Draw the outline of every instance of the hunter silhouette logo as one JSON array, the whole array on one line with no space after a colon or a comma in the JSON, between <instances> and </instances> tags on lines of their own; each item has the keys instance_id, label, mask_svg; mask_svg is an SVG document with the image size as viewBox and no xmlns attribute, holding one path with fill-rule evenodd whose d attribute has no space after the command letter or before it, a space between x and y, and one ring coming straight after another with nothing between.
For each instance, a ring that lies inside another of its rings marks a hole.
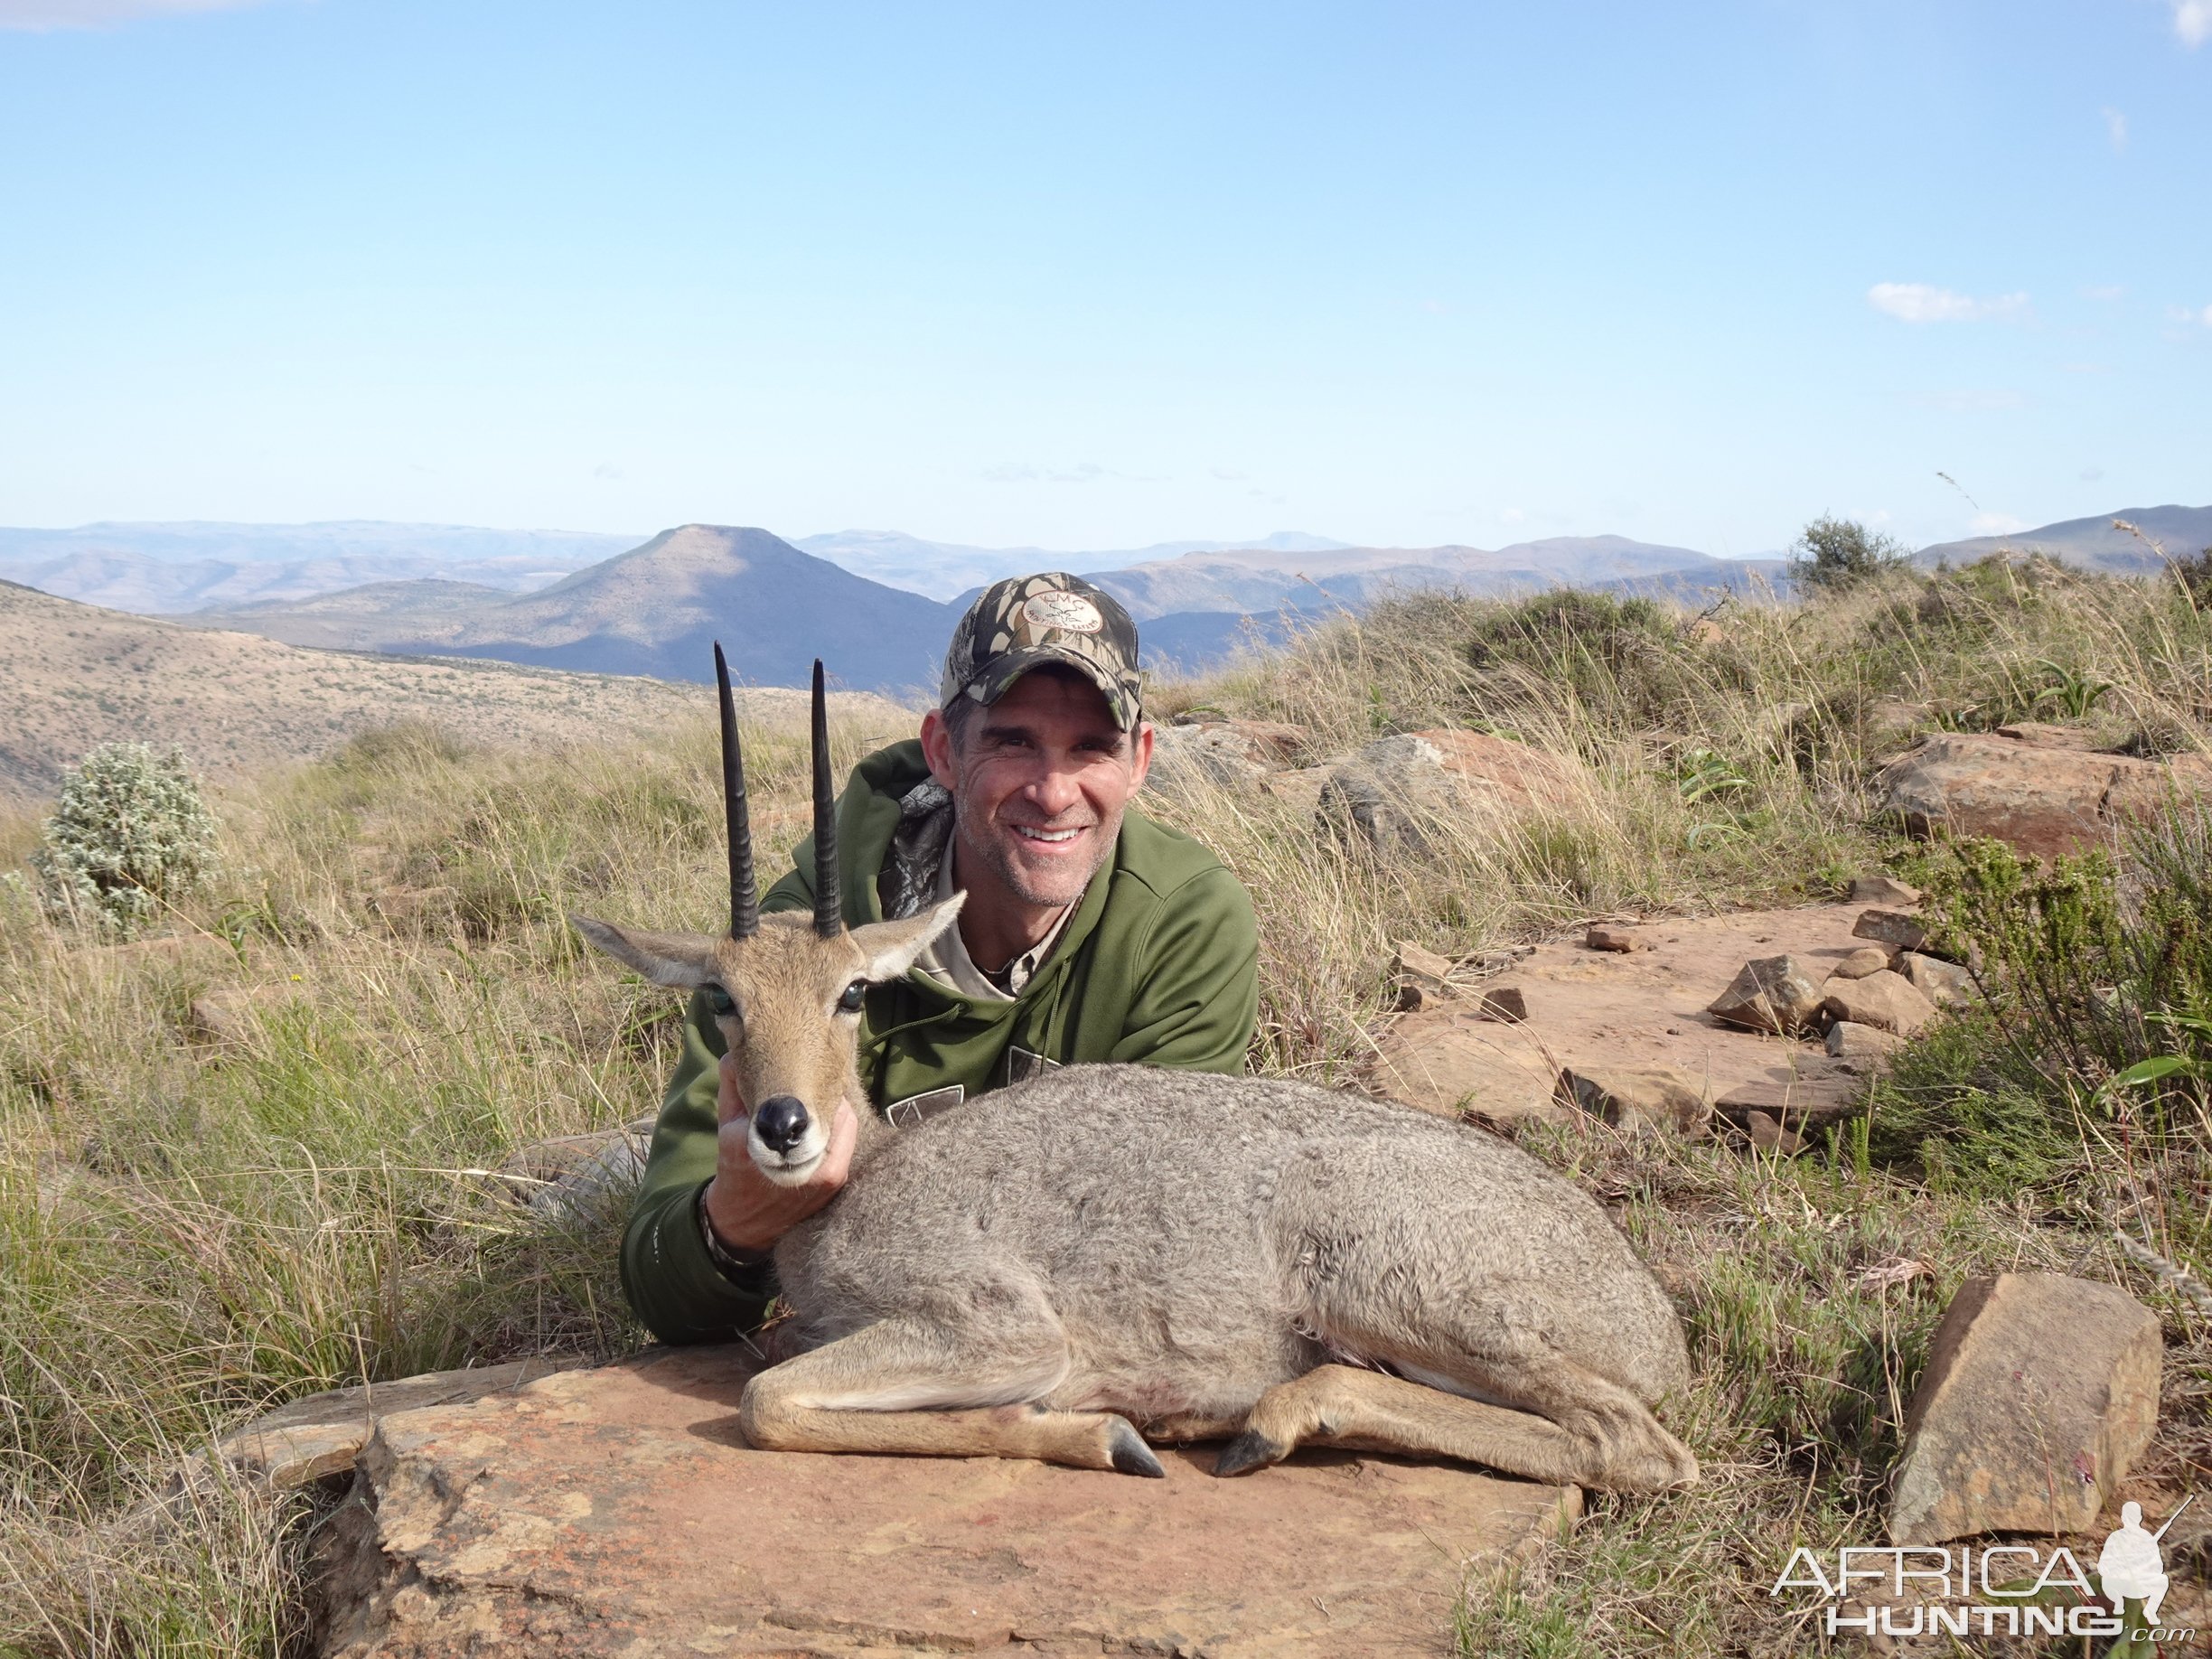
<instances>
[{"instance_id":1,"label":"hunter silhouette logo","mask_svg":"<svg viewBox=\"0 0 2212 1659\"><path fill-rule=\"evenodd\" d=\"M2169 1585L2160 1545L2165 1533L2194 1498L2192 1494L2154 1534L2142 1528L2141 1505L2132 1501L2123 1504L2121 1528L2111 1533L2099 1554L2097 1567L2100 1588L2106 1599L2119 1609L2129 1599L2142 1600L2144 1619L2154 1626Z\"/></svg>"}]
</instances>

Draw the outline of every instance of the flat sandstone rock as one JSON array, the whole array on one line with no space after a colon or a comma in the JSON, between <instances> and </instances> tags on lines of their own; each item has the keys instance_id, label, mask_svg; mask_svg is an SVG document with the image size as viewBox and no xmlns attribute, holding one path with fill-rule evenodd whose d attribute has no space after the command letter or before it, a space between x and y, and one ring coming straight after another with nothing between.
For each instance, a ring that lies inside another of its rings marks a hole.
<instances>
[{"instance_id":1,"label":"flat sandstone rock","mask_svg":"<svg viewBox=\"0 0 2212 1659\"><path fill-rule=\"evenodd\" d=\"M323 1651L328 1659L680 1654L1173 1654L1237 1659L1450 1654L1453 1606L1467 1569L1550 1537L1579 1513L1579 1491L1495 1477L1466 1467L1317 1451L1244 1478L1214 1480L1213 1447L1163 1453L1165 1481L1008 1461L768 1454L745 1448L733 1418L748 1364L744 1348L659 1349L622 1365L567 1373L483 1402L386 1417L361 1455L356 1488L331 1526Z\"/></svg>"},{"instance_id":2,"label":"flat sandstone rock","mask_svg":"<svg viewBox=\"0 0 2212 1659\"><path fill-rule=\"evenodd\" d=\"M1514 965L1511 989L1522 995L1526 1020L1504 1024L1481 1013L1485 985L1472 984L1467 999L1398 1018L1381 1039L1370 1078L1378 1090L1407 1103L1448 1116L1469 1112L1502 1124L1529 1119L1571 1120L1574 1110L1556 1098L1561 1069L1658 1066L1681 1073L1732 1118L1757 1108L1794 1129L1837 1115L1864 1085L1847 1066L1811 1044L1727 1026L1706 1008L1749 959L1790 954L1816 985L1864 943L1851 932L1862 905L1832 904L1698 918L1647 921L1640 928L1652 948L1626 954L1586 950L1581 933L1537 947Z\"/></svg>"}]
</instances>

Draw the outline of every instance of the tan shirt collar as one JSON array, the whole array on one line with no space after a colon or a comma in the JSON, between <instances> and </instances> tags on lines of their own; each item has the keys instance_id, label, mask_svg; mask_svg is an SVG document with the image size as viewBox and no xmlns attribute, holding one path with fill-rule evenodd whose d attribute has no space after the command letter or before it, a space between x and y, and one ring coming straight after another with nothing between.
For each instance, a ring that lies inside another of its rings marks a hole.
<instances>
[{"instance_id":1,"label":"tan shirt collar","mask_svg":"<svg viewBox=\"0 0 2212 1659\"><path fill-rule=\"evenodd\" d=\"M1051 955L1077 905L1065 906L1043 941L1017 956L995 976L981 970L970 956L957 923L945 931L918 960L916 965L960 994L979 1000L1015 1001ZM955 891L953 850L949 837L939 863L933 903L951 897Z\"/></svg>"}]
</instances>

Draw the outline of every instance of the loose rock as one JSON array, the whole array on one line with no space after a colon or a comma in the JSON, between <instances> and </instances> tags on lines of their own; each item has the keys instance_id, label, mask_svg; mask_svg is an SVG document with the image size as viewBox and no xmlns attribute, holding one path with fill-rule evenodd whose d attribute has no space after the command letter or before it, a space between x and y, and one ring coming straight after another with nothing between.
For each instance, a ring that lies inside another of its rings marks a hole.
<instances>
[{"instance_id":1,"label":"loose rock","mask_svg":"<svg viewBox=\"0 0 2212 1659\"><path fill-rule=\"evenodd\" d=\"M1870 945L1852 951L1832 970L1831 979L1861 979L1890 968L1892 964L1890 952L1881 948Z\"/></svg>"},{"instance_id":2,"label":"loose rock","mask_svg":"<svg viewBox=\"0 0 2212 1659\"><path fill-rule=\"evenodd\" d=\"M1898 968L1905 978L1939 1008L1955 1005L1970 998L1976 992L1973 979L1967 968L1918 952L1907 951L1900 954Z\"/></svg>"},{"instance_id":3,"label":"loose rock","mask_svg":"<svg viewBox=\"0 0 2212 1659\"><path fill-rule=\"evenodd\" d=\"M1529 1017L1524 991L1518 986L1503 986L1484 990L1476 1001L1475 1011L1482 1019L1512 1023L1523 1022Z\"/></svg>"},{"instance_id":4,"label":"loose rock","mask_svg":"<svg viewBox=\"0 0 2212 1659\"><path fill-rule=\"evenodd\" d=\"M1595 1070L1568 1068L1560 1073L1559 1095L1623 1132L1636 1133L1665 1130L1694 1139L1709 1132L1713 1113L1711 1096L1693 1080L1664 1067L1623 1068Z\"/></svg>"},{"instance_id":5,"label":"loose rock","mask_svg":"<svg viewBox=\"0 0 2212 1659\"><path fill-rule=\"evenodd\" d=\"M1837 1058L1876 1060L1885 1058L1901 1046L1903 1039L1888 1030L1848 1019L1837 1019L1829 1028L1825 1041L1826 1053Z\"/></svg>"},{"instance_id":6,"label":"loose rock","mask_svg":"<svg viewBox=\"0 0 2212 1659\"><path fill-rule=\"evenodd\" d=\"M1894 971L1885 970L1857 980L1831 981L1821 1008L1830 1020L1869 1026L1908 1038L1936 1014L1936 1006L1907 979Z\"/></svg>"},{"instance_id":7,"label":"loose rock","mask_svg":"<svg viewBox=\"0 0 2212 1659\"><path fill-rule=\"evenodd\" d=\"M1853 926L1853 935L1871 940L1896 950L1917 951L1926 940L1928 929L1920 919L1902 911L1879 907L1867 909Z\"/></svg>"},{"instance_id":8,"label":"loose rock","mask_svg":"<svg viewBox=\"0 0 2212 1659\"><path fill-rule=\"evenodd\" d=\"M1803 1138L1795 1132L1785 1128L1773 1117L1763 1111L1754 1111L1746 1114L1745 1129L1753 1146L1761 1151L1778 1151L1786 1156L1795 1156L1803 1149Z\"/></svg>"},{"instance_id":9,"label":"loose rock","mask_svg":"<svg viewBox=\"0 0 2212 1659\"><path fill-rule=\"evenodd\" d=\"M2088 1532L2155 1432L2163 1344L2156 1315L2111 1286L2057 1274L2004 1274L1966 1281L1944 1316L1906 1417L1907 1440L1894 1480L1889 1530L1897 1544L1932 1544L1993 1531L2051 1534Z\"/></svg>"},{"instance_id":10,"label":"loose rock","mask_svg":"<svg viewBox=\"0 0 2212 1659\"><path fill-rule=\"evenodd\" d=\"M1586 943L1589 949L1625 953L1652 949L1650 942L1643 933L1629 926L1615 923L1593 923L1587 928Z\"/></svg>"},{"instance_id":11,"label":"loose rock","mask_svg":"<svg viewBox=\"0 0 2212 1659\"><path fill-rule=\"evenodd\" d=\"M1725 991L1709 1006L1708 1012L1726 1023L1776 1035L1793 1035L1804 1028L1822 1005L1823 991L1795 957L1785 955L1748 961Z\"/></svg>"},{"instance_id":12,"label":"loose rock","mask_svg":"<svg viewBox=\"0 0 2212 1659\"><path fill-rule=\"evenodd\" d=\"M1849 896L1852 902L1898 908L1907 908L1920 904L1925 896L1921 890L1887 876L1872 876L1855 878L1851 884Z\"/></svg>"}]
</instances>

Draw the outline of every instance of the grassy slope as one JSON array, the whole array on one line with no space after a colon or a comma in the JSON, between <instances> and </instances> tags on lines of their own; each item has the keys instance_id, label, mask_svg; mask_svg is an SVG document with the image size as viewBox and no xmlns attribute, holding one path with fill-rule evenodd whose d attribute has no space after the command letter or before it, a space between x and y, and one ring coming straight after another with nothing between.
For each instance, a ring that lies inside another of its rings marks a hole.
<instances>
[{"instance_id":1,"label":"grassy slope","mask_svg":"<svg viewBox=\"0 0 2212 1659\"><path fill-rule=\"evenodd\" d=\"M711 734L703 724L546 761L404 733L221 796L228 875L173 930L211 942L179 957L64 935L1 894L0 1007L0 1652L276 1654L297 1630L296 1524L250 1492L204 1495L183 1528L155 1523L135 1504L164 1480L175 1454L273 1401L341 1383L533 1352L613 1353L638 1339L612 1284L612 1221L557 1235L525 1224L492 1171L516 1146L650 1111L670 1055L674 1001L581 954L558 917L575 907L664 926L712 922L719 884ZM2179 589L1989 571L1787 611L1735 607L1706 620L1598 603L1424 605L1332 627L1206 683L1158 689L1156 712L1202 705L1308 725L1318 757L1387 731L1476 724L1579 754L1593 768L1586 798L1510 837L1446 836L1426 863L1386 867L1329 843L1284 805L1250 791L1196 789L1158 806L1217 847L1259 900L1263 947L1260 1068L1352 1080L1380 1018L1391 940L1468 951L1601 911L1715 908L1822 895L1884 855L1862 789L1870 761L1917 724L1981 725L2055 708L2048 689L2108 682L2085 716L2109 737L2156 749L2208 746L2212 632ZM2137 1144L2119 1161L2073 1137L2020 1194L1824 1153L1778 1164L1712 1145L1655 1145L1550 1132L1532 1144L1604 1196L1681 1297L1701 1364L1697 1392L1673 1414L1709 1471L1700 1491L1658 1503L1600 1500L1578 1538L1467 1599L1467 1651L1554 1654L1788 1652L1806 1640L1764 1593L1789 1543L1871 1540L1899 1414L1942 1302L1977 1267L2041 1266L2113 1278L2167 1314L2171 1398L2150 1473L2172 1481L2204 1465L2203 1398L2212 1364L2200 1317L2120 1255L2095 1218L2127 1198L2154 1246L2184 1263L2211 1261L2196 1147ZM765 846L796 838L804 782L791 743L765 733L748 750ZM191 1000L226 987L251 992L247 1036L218 1046L190 1036ZM429 886L452 889L452 922L388 923L373 895ZM31 826L0 823L0 858L28 850Z\"/></svg>"}]
</instances>

